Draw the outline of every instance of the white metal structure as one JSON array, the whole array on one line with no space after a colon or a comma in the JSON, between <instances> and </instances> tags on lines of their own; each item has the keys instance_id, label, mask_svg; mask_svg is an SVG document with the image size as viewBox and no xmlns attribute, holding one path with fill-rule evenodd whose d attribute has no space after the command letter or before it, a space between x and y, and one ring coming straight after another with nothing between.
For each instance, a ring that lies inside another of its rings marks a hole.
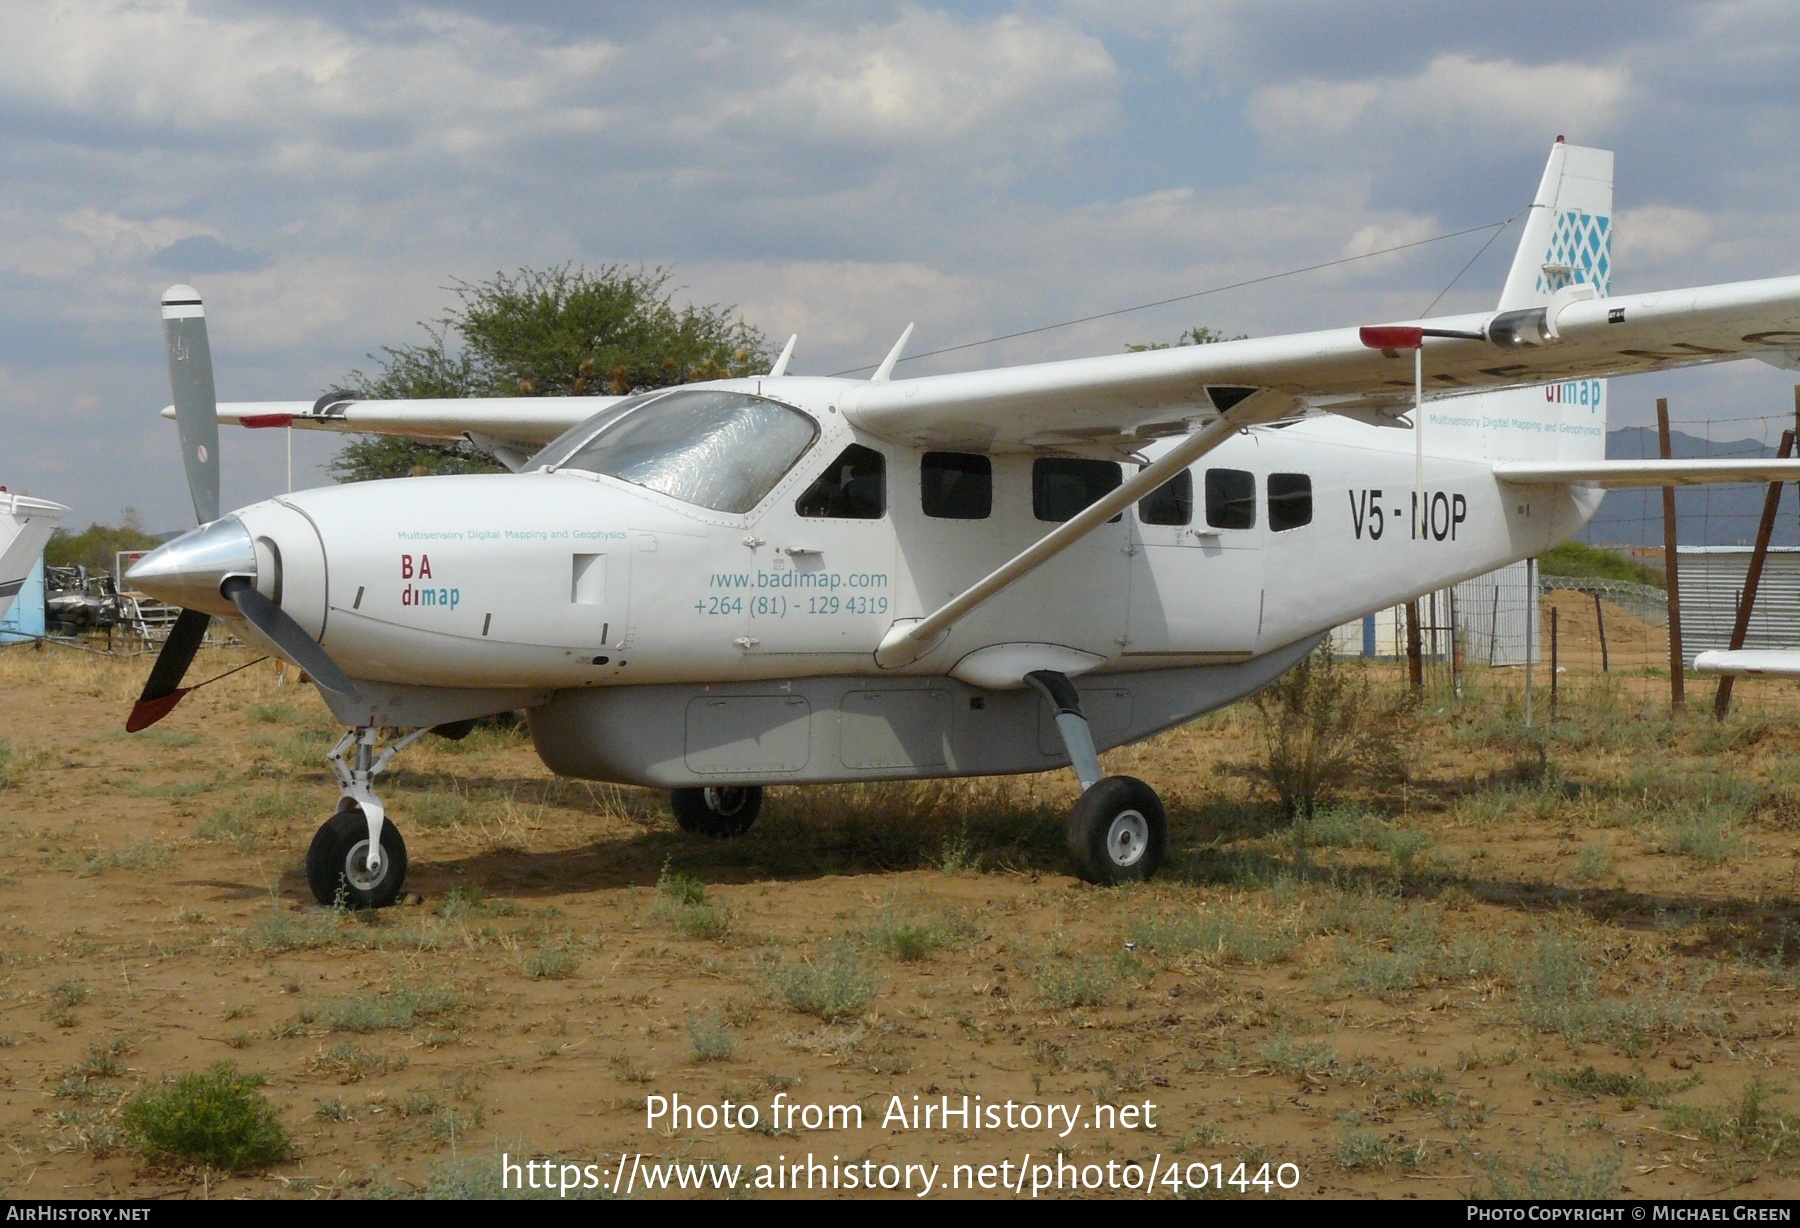
<instances>
[{"instance_id":1,"label":"white metal structure","mask_svg":"<svg viewBox=\"0 0 1800 1228\"><path fill-rule=\"evenodd\" d=\"M59 521L70 510L62 505L0 490L0 616L4 616L22 587Z\"/></svg>"},{"instance_id":2,"label":"white metal structure","mask_svg":"<svg viewBox=\"0 0 1800 1228\"><path fill-rule=\"evenodd\" d=\"M199 296L175 286L163 306L177 421L200 527L132 568L132 585L185 607L131 721L139 729L170 708L209 614L235 620L245 638L307 669L349 731L332 756L342 784L339 812L315 838L308 871L321 900L391 901L404 873L404 846L371 787L393 752L426 730L525 707L538 754L557 773L671 788L682 826L726 836L748 827L766 784L1019 772L1072 764L1086 789L1067 826L1078 872L1101 883L1147 877L1161 856L1167 823L1155 793L1140 780L1102 777L1096 751L1142 738L1252 693L1301 659L1337 624L1544 551L1578 531L1609 485L1800 478L1800 461L1605 462L1605 376L1749 357L1791 365L1800 346L1800 277L1610 298L1612 155L1557 142L1495 312L911 379L891 378L899 346L871 381L785 375L790 346L770 375L608 398L216 404ZM409 479L303 491L218 515L218 422L474 439L515 473ZM380 728L414 731L378 753Z\"/></svg>"}]
</instances>

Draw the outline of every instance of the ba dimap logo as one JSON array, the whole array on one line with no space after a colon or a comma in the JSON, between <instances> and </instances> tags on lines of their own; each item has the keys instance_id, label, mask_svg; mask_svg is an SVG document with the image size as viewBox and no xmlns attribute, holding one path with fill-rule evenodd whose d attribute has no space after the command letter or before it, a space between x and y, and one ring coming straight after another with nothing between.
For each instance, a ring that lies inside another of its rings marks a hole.
<instances>
[{"instance_id":1,"label":"ba dimap logo","mask_svg":"<svg viewBox=\"0 0 1800 1228\"><path fill-rule=\"evenodd\" d=\"M460 589L456 587L440 587L418 586L408 583L403 586L401 597L402 606L427 607L443 607L454 610L460 602ZM417 579L422 581L434 579L429 556L421 553L416 562L411 554L401 554L401 578L406 581Z\"/></svg>"},{"instance_id":2,"label":"ba dimap logo","mask_svg":"<svg viewBox=\"0 0 1800 1228\"><path fill-rule=\"evenodd\" d=\"M1545 386L1546 400L1551 403L1586 406L1597 410L1602 398L1602 380L1575 380Z\"/></svg>"}]
</instances>

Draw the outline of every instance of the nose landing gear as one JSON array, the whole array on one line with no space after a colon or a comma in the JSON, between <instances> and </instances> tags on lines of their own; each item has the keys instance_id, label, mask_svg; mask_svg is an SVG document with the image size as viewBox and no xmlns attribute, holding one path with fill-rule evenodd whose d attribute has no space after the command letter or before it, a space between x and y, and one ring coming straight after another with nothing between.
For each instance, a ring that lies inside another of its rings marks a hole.
<instances>
[{"instance_id":1,"label":"nose landing gear","mask_svg":"<svg viewBox=\"0 0 1800 1228\"><path fill-rule=\"evenodd\" d=\"M1065 837L1078 876L1092 884L1113 885L1150 879L1161 863L1167 844L1167 817L1159 798L1150 786L1132 776L1103 777L1089 725L1081 709L1078 691L1065 674L1044 670L1025 674L1025 680L1051 703L1059 733L1085 792L1065 820Z\"/></svg>"},{"instance_id":2,"label":"nose landing gear","mask_svg":"<svg viewBox=\"0 0 1800 1228\"><path fill-rule=\"evenodd\" d=\"M392 904L400 892L407 871L407 853L398 829L386 819L384 806L371 788L374 777L386 769L396 754L431 730L416 729L380 751L374 749L380 733L373 726L349 730L327 757L342 787L337 812L317 831L307 854L307 879L316 899L327 906L341 903L352 908L379 908ZM355 747L354 767L346 763L346 752Z\"/></svg>"}]
</instances>

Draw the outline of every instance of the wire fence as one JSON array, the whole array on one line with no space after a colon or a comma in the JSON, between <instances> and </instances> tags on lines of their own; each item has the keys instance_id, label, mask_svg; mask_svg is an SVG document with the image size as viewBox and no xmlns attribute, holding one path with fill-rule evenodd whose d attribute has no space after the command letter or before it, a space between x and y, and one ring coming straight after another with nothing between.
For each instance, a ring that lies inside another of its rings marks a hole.
<instances>
[{"instance_id":1,"label":"wire fence","mask_svg":"<svg viewBox=\"0 0 1800 1228\"><path fill-rule=\"evenodd\" d=\"M1601 692L1665 711L1672 702L1668 600L1664 590L1630 582L1584 577L1540 576L1535 585L1517 578L1520 565L1419 599L1418 682L1428 695L1474 690L1522 711L1529 687L1535 714L1547 713L1553 703ZM1694 657L1703 650L1728 648L1751 550L1696 549L1679 553L1684 703L1698 712L1711 709L1719 679L1693 672ZM1800 550L1772 553L1752 610L1747 648L1800 648ZM1409 667L1410 606L1399 606L1337 629L1331 642L1337 654L1383 660L1404 671ZM1737 678L1733 685L1732 708L1740 712L1778 712L1800 716L1800 680ZM1771 583L1777 564L1785 562L1790 581ZM1523 638L1530 626L1529 652Z\"/></svg>"}]
</instances>

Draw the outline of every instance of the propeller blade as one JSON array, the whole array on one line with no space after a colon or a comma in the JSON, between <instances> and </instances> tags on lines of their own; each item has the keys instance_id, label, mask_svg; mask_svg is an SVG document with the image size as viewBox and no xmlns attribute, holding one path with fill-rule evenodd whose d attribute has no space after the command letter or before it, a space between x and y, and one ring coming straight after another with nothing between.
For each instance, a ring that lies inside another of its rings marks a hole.
<instances>
[{"instance_id":1,"label":"propeller blade","mask_svg":"<svg viewBox=\"0 0 1800 1228\"><path fill-rule=\"evenodd\" d=\"M289 615L273 601L256 590L248 579L236 578L226 582L224 591L247 620L272 641L316 682L330 691L347 696L356 695L355 685L322 647Z\"/></svg>"},{"instance_id":2,"label":"propeller blade","mask_svg":"<svg viewBox=\"0 0 1800 1228\"><path fill-rule=\"evenodd\" d=\"M173 626L157 658L143 692L129 714L126 726L127 732L137 732L155 723L172 710L188 690L179 685L197 653L212 617L203 611L184 609Z\"/></svg>"},{"instance_id":3,"label":"propeller blade","mask_svg":"<svg viewBox=\"0 0 1800 1228\"><path fill-rule=\"evenodd\" d=\"M171 286L162 296L162 314L172 394L185 469L196 515L201 525L217 519L220 511L219 442L215 386L203 306L198 292L185 285Z\"/></svg>"}]
</instances>

